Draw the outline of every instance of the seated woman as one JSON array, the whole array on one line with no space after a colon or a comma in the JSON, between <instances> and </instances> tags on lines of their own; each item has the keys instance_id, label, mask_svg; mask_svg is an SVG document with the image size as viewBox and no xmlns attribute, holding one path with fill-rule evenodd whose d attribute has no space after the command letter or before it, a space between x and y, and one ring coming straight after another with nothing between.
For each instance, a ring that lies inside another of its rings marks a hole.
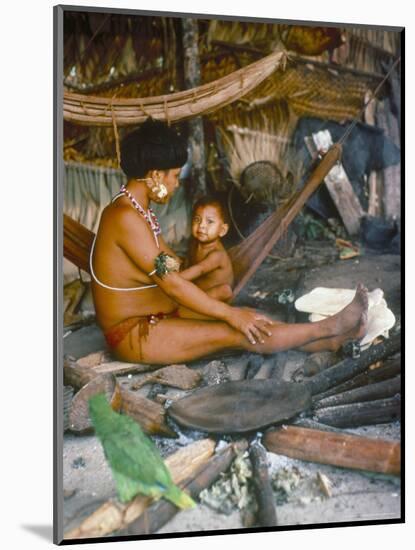
<instances>
[{"instance_id":1,"label":"seated woman","mask_svg":"<svg viewBox=\"0 0 415 550\"><path fill-rule=\"evenodd\" d=\"M92 290L97 319L117 357L123 361L168 364L189 361L223 350L251 350L262 354L295 348L311 351L336 349L349 339L361 338L366 333L367 317L367 290L359 284L354 299L344 310L328 319L314 323L288 324L276 322L260 312L248 308L234 307L209 295L202 289L179 275L180 260L163 240L157 219L149 207L149 202L166 203L179 185L178 177L187 157L185 144L167 124L148 119L140 128L127 135L121 145L121 166L127 177L127 183L103 212L91 255Z\"/></svg>"}]
</instances>

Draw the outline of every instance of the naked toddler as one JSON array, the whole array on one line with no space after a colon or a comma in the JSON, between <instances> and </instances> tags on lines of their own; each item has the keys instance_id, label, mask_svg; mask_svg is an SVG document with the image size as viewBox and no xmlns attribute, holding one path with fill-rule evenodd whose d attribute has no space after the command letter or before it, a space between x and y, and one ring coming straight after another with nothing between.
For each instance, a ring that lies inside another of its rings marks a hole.
<instances>
[{"instance_id":1,"label":"naked toddler","mask_svg":"<svg viewBox=\"0 0 415 550\"><path fill-rule=\"evenodd\" d=\"M229 229L227 213L221 202L215 198L204 197L196 202L192 215L192 237L186 264L190 266L179 274L187 280L191 281L213 298L223 301L228 301L232 296L232 288L234 281L232 263L220 239L225 236Z\"/></svg>"}]
</instances>

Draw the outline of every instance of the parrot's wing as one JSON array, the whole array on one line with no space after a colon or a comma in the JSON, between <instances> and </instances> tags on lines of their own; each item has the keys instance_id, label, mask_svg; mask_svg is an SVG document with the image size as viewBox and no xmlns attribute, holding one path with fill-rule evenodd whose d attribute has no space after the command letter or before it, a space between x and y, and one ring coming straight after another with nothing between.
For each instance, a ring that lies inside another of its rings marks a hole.
<instances>
[{"instance_id":1,"label":"parrot's wing","mask_svg":"<svg viewBox=\"0 0 415 550\"><path fill-rule=\"evenodd\" d=\"M128 429L118 431L105 437L102 442L107 459L113 471L115 470L123 475L148 487L156 487L162 491L172 484L171 476L157 450L157 454L153 453L151 448L143 438L141 433L134 432L135 430Z\"/></svg>"},{"instance_id":2,"label":"parrot's wing","mask_svg":"<svg viewBox=\"0 0 415 550\"><path fill-rule=\"evenodd\" d=\"M114 469L112 471L116 485L119 498L121 502L127 502L133 499L138 493L146 494L142 487L140 482L132 480L121 473Z\"/></svg>"}]
</instances>

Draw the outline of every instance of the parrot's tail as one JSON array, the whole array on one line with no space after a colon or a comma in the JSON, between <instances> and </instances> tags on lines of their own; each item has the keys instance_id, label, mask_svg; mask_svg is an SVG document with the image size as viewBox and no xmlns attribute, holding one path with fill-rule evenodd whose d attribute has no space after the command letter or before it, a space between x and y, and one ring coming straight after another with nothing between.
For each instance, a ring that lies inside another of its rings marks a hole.
<instances>
[{"instance_id":1,"label":"parrot's tail","mask_svg":"<svg viewBox=\"0 0 415 550\"><path fill-rule=\"evenodd\" d=\"M187 494L178 488L177 486L173 485L163 496L174 504L181 509L192 508L196 506L196 504L192 498Z\"/></svg>"}]
</instances>

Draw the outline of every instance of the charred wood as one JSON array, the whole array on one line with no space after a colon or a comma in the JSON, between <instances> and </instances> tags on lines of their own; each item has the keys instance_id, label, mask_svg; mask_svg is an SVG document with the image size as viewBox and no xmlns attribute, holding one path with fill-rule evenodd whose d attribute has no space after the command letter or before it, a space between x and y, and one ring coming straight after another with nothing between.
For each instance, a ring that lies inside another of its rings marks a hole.
<instances>
[{"instance_id":1,"label":"charred wood","mask_svg":"<svg viewBox=\"0 0 415 550\"><path fill-rule=\"evenodd\" d=\"M315 400L319 400L340 393L364 386L370 384L380 382L394 377L400 374L401 370L401 357L399 353L399 356L393 358L384 363L383 365L375 368L370 368L366 371L354 377L349 380L315 396Z\"/></svg>"},{"instance_id":2,"label":"charred wood","mask_svg":"<svg viewBox=\"0 0 415 550\"><path fill-rule=\"evenodd\" d=\"M355 427L392 422L400 419L401 407L401 399L400 394L393 397L389 398L372 401L341 405L319 409L314 412L313 419L322 423L338 427Z\"/></svg>"},{"instance_id":3,"label":"charred wood","mask_svg":"<svg viewBox=\"0 0 415 550\"><path fill-rule=\"evenodd\" d=\"M314 405L315 409L339 405L376 400L391 397L401 392L401 377L398 376L393 379L375 383L348 391L340 393L334 395L317 401Z\"/></svg>"},{"instance_id":4,"label":"charred wood","mask_svg":"<svg viewBox=\"0 0 415 550\"><path fill-rule=\"evenodd\" d=\"M358 358L348 358L316 375L307 381L306 384L314 395L321 393L363 372L372 364L380 360L397 352L401 349L401 335L399 334L380 344L373 345L362 353Z\"/></svg>"}]
</instances>

